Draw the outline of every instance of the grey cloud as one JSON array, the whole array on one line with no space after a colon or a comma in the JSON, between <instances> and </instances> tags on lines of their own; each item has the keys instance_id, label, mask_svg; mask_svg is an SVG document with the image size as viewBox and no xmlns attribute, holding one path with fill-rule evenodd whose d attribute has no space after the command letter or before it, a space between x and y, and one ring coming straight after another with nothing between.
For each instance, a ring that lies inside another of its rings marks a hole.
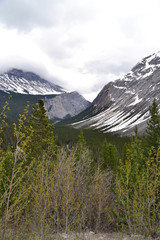
<instances>
[{"instance_id":1,"label":"grey cloud","mask_svg":"<svg viewBox=\"0 0 160 240\"><path fill-rule=\"evenodd\" d=\"M97 80L95 84L91 86L90 90L94 92L95 91L96 91L100 92L103 87L108 83L111 81L114 81L118 79L122 73L124 74L131 70L134 64L132 61L123 61L120 57L118 60L118 58L114 61L112 62L108 60L104 60L104 59L92 61L85 64L85 71L97 76Z\"/></svg>"},{"instance_id":2,"label":"grey cloud","mask_svg":"<svg viewBox=\"0 0 160 240\"><path fill-rule=\"evenodd\" d=\"M84 41L83 37L79 37L73 36L69 34L67 36L67 32L65 28L61 30L61 31L57 33L58 32L54 29L50 31L44 32L44 36L42 36L36 40L37 45L49 56L53 59L56 59L56 61L65 61L66 59L70 59L76 52L77 49L83 44L85 40Z\"/></svg>"},{"instance_id":3,"label":"grey cloud","mask_svg":"<svg viewBox=\"0 0 160 240\"><path fill-rule=\"evenodd\" d=\"M0 74L1 74L10 70L14 68L20 69L25 71L29 71L33 72L43 78L55 84L60 85L63 87L63 81L61 81L61 79L56 78L58 77L53 76L53 74L49 74L48 70L46 69L45 68L43 64L30 61L22 57L10 56L10 58L5 58L7 59L0 60Z\"/></svg>"},{"instance_id":4,"label":"grey cloud","mask_svg":"<svg viewBox=\"0 0 160 240\"><path fill-rule=\"evenodd\" d=\"M69 28L73 24L78 24L78 22L84 22L89 18L89 14L85 6L86 5L81 4L77 2L76 3L70 0L2 0L0 3L0 22L8 27L15 28L21 31L29 31L36 27L48 27L61 24L67 25L67 23Z\"/></svg>"},{"instance_id":5,"label":"grey cloud","mask_svg":"<svg viewBox=\"0 0 160 240\"><path fill-rule=\"evenodd\" d=\"M56 11L59 6L58 2L63 2L60 0L59 1L53 0L55 1L49 0L19 0L8 0L4 1L2 0L0 3L0 21L9 27L17 28L20 30L29 30L36 26L48 26L57 22L57 18ZM53 3L54 1L54 5L53 7Z\"/></svg>"},{"instance_id":6,"label":"grey cloud","mask_svg":"<svg viewBox=\"0 0 160 240\"><path fill-rule=\"evenodd\" d=\"M103 60L104 59L100 60L96 60L85 64L85 69L91 73L94 74L111 74L109 73L113 74L118 75L124 72L124 73L130 71L133 65L133 63L129 62L123 62L122 59L118 60L118 59L113 62L109 62L108 60Z\"/></svg>"}]
</instances>

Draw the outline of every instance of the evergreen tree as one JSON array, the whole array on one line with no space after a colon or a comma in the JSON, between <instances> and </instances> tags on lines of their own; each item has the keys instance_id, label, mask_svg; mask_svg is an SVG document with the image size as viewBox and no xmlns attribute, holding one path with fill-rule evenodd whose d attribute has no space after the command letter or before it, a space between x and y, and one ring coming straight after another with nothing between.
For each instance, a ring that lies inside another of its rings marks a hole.
<instances>
[{"instance_id":1,"label":"evergreen tree","mask_svg":"<svg viewBox=\"0 0 160 240\"><path fill-rule=\"evenodd\" d=\"M86 143L83 132L82 128L81 130L78 138L78 141L76 155L77 160L79 160L80 156L85 148L87 148Z\"/></svg>"},{"instance_id":2,"label":"evergreen tree","mask_svg":"<svg viewBox=\"0 0 160 240\"><path fill-rule=\"evenodd\" d=\"M140 165L140 167L143 163L144 151L141 139L138 136L138 130L136 126L135 131L135 136L131 138L131 142L127 144L124 145L122 160L124 163L128 157L133 160L134 160L134 163Z\"/></svg>"},{"instance_id":3,"label":"evergreen tree","mask_svg":"<svg viewBox=\"0 0 160 240\"><path fill-rule=\"evenodd\" d=\"M56 154L57 150L57 146L55 142L56 140L55 136L54 135L54 125L50 123L48 116L46 115L46 111L45 109L43 100L38 100L38 104L32 106L32 111L31 116L29 121L29 125L32 127L33 131L33 135L30 144L31 155L32 159L33 157L37 160L41 158L42 158L43 154L47 154L47 159L49 155L51 157L49 158L54 158Z\"/></svg>"},{"instance_id":4,"label":"evergreen tree","mask_svg":"<svg viewBox=\"0 0 160 240\"><path fill-rule=\"evenodd\" d=\"M117 165L118 161L118 155L116 147L110 143L107 142L106 139L105 139L102 146L102 151L101 155L102 159L102 163L101 166L103 170L107 168L115 169Z\"/></svg>"},{"instance_id":5,"label":"evergreen tree","mask_svg":"<svg viewBox=\"0 0 160 240\"><path fill-rule=\"evenodd\" d=\"M86 147L86 142L82 128L79 135L78 144L80 148L83 148L85 145Z\"/></svg>"},{"instance_id":6,"label":"evergreen tree","mask_svg":"<svg viewBox=\"0 0 160 240\"><path fill-rule=\"evenodd\" d=\"M157 150L158 148L158 147L160 139L160 119L158 106L156 100L154 99L153 103L149 110L150 110L150 118L147 123L147 127L146 132L144 136L144 142L145 146L144 146L148 151L152 146L155 147Z\"/></svg>"}]
</instances>

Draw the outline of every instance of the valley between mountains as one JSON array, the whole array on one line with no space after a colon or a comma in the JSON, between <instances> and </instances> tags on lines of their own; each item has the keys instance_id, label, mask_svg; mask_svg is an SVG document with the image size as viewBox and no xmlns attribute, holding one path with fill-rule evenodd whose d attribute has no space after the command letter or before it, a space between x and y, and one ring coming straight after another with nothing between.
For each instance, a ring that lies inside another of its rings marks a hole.
<instances>
[{"instance_id":1,"label":"valley between mountains","mask_svg":"<svg viewBox=\"0 0 160 240\"><path fill-rule=\"evenodd\" d=\"M2 108L4 102L7 98L8 94L12 95L10 116L17 116L24 108L27 103L31 104L35 104L39 98L44 100L46 110L49 117L53 122L58 122L62 120L73 118L70 125L75 128L86 128L97 129L103 132L111 132L129 136L134 134L135 126L138 126L138 132L141 136L146 128L146 123L149 117L149 108L152 104L153 100L156 99L159 107L160 105L160 51L144 58L139 62L126 74L122 78L106 84L92 103L89 102L77 92L68 92L62 87L52 83L31 72L26 72L17 69L13 69L6 73L0 75L0 92L1 102L0 107Z\"/></svg>"}]
</instances>

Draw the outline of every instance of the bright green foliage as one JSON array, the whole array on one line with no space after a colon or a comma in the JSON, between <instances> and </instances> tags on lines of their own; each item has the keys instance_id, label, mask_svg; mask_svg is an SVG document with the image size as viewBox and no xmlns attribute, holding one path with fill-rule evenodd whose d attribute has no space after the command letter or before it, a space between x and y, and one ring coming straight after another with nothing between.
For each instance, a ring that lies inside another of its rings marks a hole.
<instances>
[{"instance_id":1,"label":"bright green foliage","mask_svg":"<svg viewBox=\"0 0 160 240\"><path fill-rule=\"evenodd\" d=\"M111 171L107 169L106 171L101 171L100 168L97 168L93 177L91 186L90 187L89 195L90 203L89 208L87 208L90 219L89 219L92 223L96 232L104 230L110 226L113 222L112 216L112 212L111 210L113 206L112 207L113 199L113 195L110 188L111 186L112 177L112 173Z\"/></svg>"},{"instance_id":2,"label":"bright green foliage","mask_svg":"<svg viewBox=\"0 0 160 240\"><path fill-rule=\"evenodd\" d=\"M101 166L103 170L107 169L108 168L112 169L116 169L118 162L118 153L116 147L110 143L107 142L106 139L105 139L102 146L102 151L101 155L102 159L102 163Z\"/></svg>"},{"instance_id":3,"label":"bright green foliage","mask_svg":"<svg viewBox=\"0 0 160 240\"><path fill-rule=\"evenodd\" d=\"M3 143L2 145L3 141L4 135L3 136L4 132L4 129L7 127L6 118L7 117L6 112L10 110L9 105L9 104L6 100L4 107L3 105L3 109L1 113L0 114L0 147L4 146L3 145Z\"/></svg>"},{"instance_id":4,"label":"bright green foliage","mask_svg":"<svg viewBox=\"0 0 160 240\"><path fill-rule=\"evenodd\" d=\"M84 137L83 130L81 130L78 138L77 148L76 155L78 161L79 159L81 154L86 146L86 142Z\"/></svg>"},{"instance_id":5,"label":"bright green foliage","mask_svg":"<svg viewBox=\"0 0 160 240\"><path fill-rule=\"evenodd\" d=\"M115 191L117 203L117 209L115 215L117 215L117 220L116 218L117 223L124 227L128 228L131 233L133 232L131 219L133 218L133 213L132 215L133 207L133 203L134 189L137 185L136 180L136 176L139 172L139 170L138 166L136 162L134 162L134 159L130 157L130 151L126 156L125 162L120 161L120 165L118 170L116 174L115 187L114 191Z\"/></svg>"},{"instance_id":6,"label":"bright green foliage","mask_svg":"<svg viewBox=\"0 0 160 240\"><path fill-rule=\"evenodd\" d=\"M3 150L2 143L3 145L3 138L4 130L7 125L6 121L4 120L6 120L6 116L5 112L8 107L9 109L8 104L8 102L6 102L1 113L0 114L0 197L1 195L5 190L4 189L3 183L3 179L5 175L5 174L9 174L7 169L8 165L7 161L4 157L4 153L5 154ZM4 166L5 164L5 168L4 170Z\"/></svg>"},{"instance_id":7,"label":"bright green foliage","mask_svg":"<svg viewBox=\"0 0 160 240\"><path fill-rule=\"evenodd\" d=\"M160 129L158 107L155 99L152 106L150 109L151 118L148 122L146 133L142 139L138 139L137 128L135 132L135 136L132 140L131 143L125 146L125 150L122 161L120 161L120 165L116 175L115 187L115 191L117 202L117 210L116 208L117 221L123 228L127 228L131 233L139 233L147 235L155 236L159 232L160 220L160 214L159 216L160 208L159 196L160 190L160 149L159 145Z\"/></svg>"},{"instance_id":8,"label":"bright green foliage","mask_svg":"<svg viewBox=\"0 0 160 240\"><path fill-rule=\"evenodd\" d=\"M75 140L72 149L66 148L57 149L56 140L54 133L54 126L50 122L46 114L43 101L39 100L37 105L33 105L30 119L28 121L28 106L20 116L17 124L13 124L14 137L14 141L9 141L5 148L0 147L0 223L1 239L13 239L17 232L22 233L18 239L24 239L26 232L26 239L44 239L54 232L67 232L74 231L82 233L87 230L97 231L113 231L115 224L132 233L137 233L154 236L160 232L160 154L159 137L156 135L159 130L158 110L155 100L150 110L151 118L149 121L145 139L139 139L137 129L135 131L135 136L128 143L125 147L122 160L118 161L117 150L114 145L105 140L102 145L100 140L101 149L96 145L95 134L89 136L90 142L93 137L92 144L96 146L97 152L91 152L87 145L88 144L87 131L84 139L83 131L81 130L78 141ZM4 127L0 128L1 134L1 144L4 140ZM5 126L5 117L0 119L0 126Z\"/></svg>"},{"instance_id":9,"label":"bright green foliage","mask_svg":"<svg viewBox=\"0 0 160 240\"><path fill-rule=\"evenodd\" d=\"M117 172L115 185L115 191L117 198L117 218L122 227L126 228L132 233L141 233L147 236L149 235L153 236L159 232L160 220L160 204L159 200L160 182L160 147L157 152L153 147L144 163L143 168L140 168L138 163L133 161L135 160L129 157L126 159L125 163L121 162L120 164L119 171Z\"/></svg>"},{"instance_id":10,"label":"bright green foliage","mask_svg":"<svg viewBox=\"0 0 160 240\"><path fill-rule=\"evenodd\" d=\"M136 212L134 206L138 204L135 200L135 196L137 191L139 191L137 187L138 187L139 182L140 178L142 181L142 172L145 168L145 163L142 145L141 141L138 137L138 132L136 127L135 132L135 137L133 137L131 143L126 145L125 146L122 160L120 160L119 166L116 173L115 188L115 192L118 203L118 209L116 210L117 220L116 220L118 224L119 224L123 227L128 229L131 233L136 231L137 228L134 226L135 222L134 222L136 217L137 219Z\"/></svg>"},{"instance_id":11,"label":"bright green foliage","mask_svg":"<svg viewBox=\"0 0 160 240\"><path fill-rule=\"evenodd\" d=\"M28 121L28 106L19 118L18 123L13 125L14 137L13 145L9 142L7 148L1 148L0 165L0 229L2 233L1 240L18 233L16 232L21 232L20 239L24 238L23 232L32 234L37 236L37 239L44 239L46 235L55 232L85 231L89 229L94 230L99 230L108 228L108 221L109 217L108 202L112 200L113 193L110 190L110 184L112 177L112 173L99 170L96 166L93 170L93 156L91 152L88 148L82 130L77 145L72 150L63 148L58 152L54 134L54 126L50 123L45 111L43 101L39 100L37 105L33 106L32 114Z\"/></svg>"},{"instance_id":12,"label":"bright green foliage","mask_svg":"<svg viewBox=\"0 0 160 240\"><path fill-rule=\"evenodd\" d=\"M153 236L157 234L159 232L160 228L160 203L159 199L160 183L160 148L159 146L157 151L154 147L150 151L149 155L146 160L145 165L145 166L141 171L139 175L137 175L137 185L134 197L135 209L134 213L136 217L135 218L135 222L137 229L140 229L140 231L145 231L146 235L150 235Z\"/></svg>"},{"instance_id":13,"label":"bright green foliage","mask_svg":"<svg viewBox=\"0 0 160 240\"><path fill-rule=\"evenodd\" d=\"M32 162L30 165L26 164L26 160L27 152L26 153L27 146L30 141L32 134L32 129L28 130L27 131L24 123L28 112L28 107L24 110L24 114L20 115L18 125L14 124L15 146L9 147L7 151L2 153L0 164L0 211L3 221L2 227L3 227L2 235L2 239L5 239L6 230L9 223L11 224L19 222L22 214L27 203L30 190L28 179L28 175L30 170L32 166Z\"/></svg>"},{"instance_id":14,"label":"bright green foliage","mask_svg":"<svg viewBox=\"0 0 160 240\"><path fill-rule=\"evenodd\" d=\"M73 225L72 219L76 210L74 206L75 201L74 196L75 196L74 189L74 165L73 161L74 157L74 151L71 151L68 155L67 153L63 148L60 153L58 155L58 161L55 166L54 171L54 184L52 189L53 193L54 219L54 227L56 228L57 232L61 231L63 228L67 232L71 230L72 230L72 223Z\"/></svg>"},{"instance_id":15,"label":"bright green foliage","mask_svg":"<svg viewBox=\"0 0 160 240\"><path fill-rule=\"evenodd\" d=\"M25 211L25 221L28 228L32 228L34 232L36 232L40 234L40 238L42 238L43 239L53 225L52 222L52 212L51 210L53 206L52 201L52 193L53 193L52 189L54 185L54 178L53 180L54 172L54 162L49 159L48 160L46 155L45 157L41 159L42 160L34 165L30 174L31 181L30 182L30 187L31 187L30 191L29 204L26 206Z\"/></svg>"},{"instance_id":16,"label":"bright green foliage","mask_svg":"<svg viewBox=\"0 0 160 240\"><path fill-rule=\"evenodd\" d=\"M124 163L126 159L129 158L133 160L134 162L135 163L141 166L143 165L144 159L143 161L144 157L144 152L142 140L139 138L138 137L138 132L136 127L135 131L135 135L132 139L130 143L125 145L124 148L123 156L122 160Z\"/></svg>"},{"instance_id":17,"label":"bright green foliage","mask_svg":"<svg viewBox=\"0 0 160 240\"><path fill-rule=\"evenodd\" d=\"M83 231L87 227L86 222L88 219L89 214L87 214L88 204L89 191L90 185L92 181L92 174L93 174L92 170L93 158L91 157L91 153L89 149L88 149L86 145L81 151L79 157L78 162L76 157L76 155L74 159L75 165L74 175L75 187L75 198L77 217L76 222L78 231Z\"/></svg>"},{"instance_id":18,"label":"bright green foliage","mask_svg":"<svg viewBox=\"0 0 160 240\"><path fill-rule=\"evenodd\" d=\"M158 106L156 100L154 99L152 106L150 108L150 118L147 123L147 127L146 132L144 136L144 142L145 146L144 146L148 151L152 146L155 147L157 150L160 140L160 119Z\"/></svg>"},{"instance_id":19,"label":"bright green foliage","mask_svg":"<svg viewBox=\"0 0 160 240\"><path fill-rule=\"evenodd\" d=\"M120 165L118 170L116 174L115 187L115 192L117 200L117 210L116 208L117 221L122 227L130 231L130 233L139 233L153 236L157 234L160 229L159 227L160 223L160 217L159 213L160 209L159 195L160 187L160 149L159 145L158 148L150 146L150 149L146 157L145 150L143 148L143 142L139 139L137 135L137 131L135 131L135 136L132 140L130 145L126 146L123 161L120 161Z\"/></svg>"},{"instance_id":20,"label":"bright green foliage","mask_svg":"<svg viewBox=\"0 0 160 240\"><path fill-rule=\"evenodd\" d=\"M86 142L84 136L82 128L79 135L79 138L78 143L80 147L84 147L86 144Z\"/></svg>"},{"instance_id":21,"label":"bright green foliage","mask_svg":"<svg viewBox=\"0 0 160 240\"><path fill-rule=\"evenodd\" d=\"M33 130L33 134L29 147L31 151L31 158L33 158L33 157L37 160L41 160L42 156L45 154L47 154L51 159L55 158L57 150L57 146L55 142L57 140L56 139L54 135L54 125L50 123L48 116L46 115L46 111L44 106L44 102L42 100L38 100L38 104L32 106L32 113L29 121L29 125L31 126Z\"/></svg>"}]
</instances>

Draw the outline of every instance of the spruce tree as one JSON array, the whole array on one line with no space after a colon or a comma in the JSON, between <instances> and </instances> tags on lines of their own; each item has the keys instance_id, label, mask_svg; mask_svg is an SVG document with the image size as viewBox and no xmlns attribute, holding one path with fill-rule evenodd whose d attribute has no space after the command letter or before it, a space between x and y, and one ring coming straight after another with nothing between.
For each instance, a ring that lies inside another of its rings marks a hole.
<instances>
[{"instance_id":1,"label":"spruce tree","mask_svg":"<svg viewBox=\"0 0 160 240\"><path fill-rule=\"evenodd\" d=\"M112 169L113 170L117 167L118 161L118 153L116 147L110 143L108 143L106 139L105 139L102 146L101 156L102 158L102 162L101 166L102 170L104 170L108 168Z\"/></svg>"},{"instance_id":2,"label":"spruce tree","mask_svg":"<svg viewBox=\"0 0 160 240\"><path fill-rule=\"evenodd\" d=\"M31 116L29 122L30 127L32 127L33 131L33 135L31 140L30 147L29 151L31 151L31 155L32 159L34 157L36 160L41 159L43 158L41 157L45 154L47 155L47 159L50 155L50 158L54 158L56 154L57 150L57 146L55 142L56 140L55 136L54 135L54 125L50 123L50 121L47 115L46 116L46 111L45 109L43 100L38 100L38 104L32 106L32 111Z\"/></svg>"},{"instance_id":3,"label":"spruce tree","mask_svg":"<svg viewBox=\"0 0 160 240\"><path fill-rule=\"evenodd\" d=\"M155 147L155 149L158 149L158 147L160 139L160 119L158 106L156 100L154 99L153 103L149 110L150 112L150 118L147 123L147 128L144 137L145 147L148 151L151 147Z\"/></svg>"},{"instance_id":4,"label":"spruce tree","mask_svg":"<svg viewBox=\"0 0 160 240\"><path fill-rule=\"evenodd\" d=\"M82 128L78 137L78 141L76 155L77 160L79 160L81 153L82 155L83 150L87 148L86 143L86 141L84 137L83 131Z\"/></svg>"}]
</instances>

